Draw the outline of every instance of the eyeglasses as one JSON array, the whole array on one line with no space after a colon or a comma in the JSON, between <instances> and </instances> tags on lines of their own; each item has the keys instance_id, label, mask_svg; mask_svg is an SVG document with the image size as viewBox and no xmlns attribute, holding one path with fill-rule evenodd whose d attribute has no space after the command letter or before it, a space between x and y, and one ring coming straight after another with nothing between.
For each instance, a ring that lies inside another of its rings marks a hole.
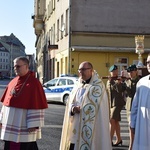
<instances>
[{"instance_id":1,"label":"eyeglasses","mask_svg":"<svg viewBox=\"0 0 150 150\"><path fill-rule=\"evenodd\" d=\"M18 69L23 66L27 64L22 64L24 65L16 65L12 68L17 68Z\"/></svg>"},{"instance_id":2,"label":"eyeglasses","mask_svg":"<svg viewBox=\"0 0 150 150\"><path fill-rule=\"evenodd\" d=\"M146 64L149 65L150 65L150 61L147 61Z\"/></svg>"},{"instance_id":3,"label":"eyeglasses","mask_svg":"<svg viewBox=\"0 0 150 150\"><path fill-rule=\"evenodd\" d=\"M92 68L80 68L82 69L78 69L78 72L83 71L85 71Z\"/></svg>"}]
</instances>

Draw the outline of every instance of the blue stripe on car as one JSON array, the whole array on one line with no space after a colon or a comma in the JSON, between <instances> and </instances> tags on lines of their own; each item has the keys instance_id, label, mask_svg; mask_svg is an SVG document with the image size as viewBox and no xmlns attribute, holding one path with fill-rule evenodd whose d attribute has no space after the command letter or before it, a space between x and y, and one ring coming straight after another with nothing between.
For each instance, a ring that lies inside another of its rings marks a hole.
<instances>
[{"instance_id":1,"label":"blue stripe on car","mask_svg":"<svg viewBox=\"0 0 150 150\"><path fill-rule=\"evenodd\" d=\"M73 87L69 87L67 88L62 88L48 89L46 88L44 89L45 93L63 93L64 91L68 91L72 92L70 91L74 88Z\"/></svg>"}]
</instances>

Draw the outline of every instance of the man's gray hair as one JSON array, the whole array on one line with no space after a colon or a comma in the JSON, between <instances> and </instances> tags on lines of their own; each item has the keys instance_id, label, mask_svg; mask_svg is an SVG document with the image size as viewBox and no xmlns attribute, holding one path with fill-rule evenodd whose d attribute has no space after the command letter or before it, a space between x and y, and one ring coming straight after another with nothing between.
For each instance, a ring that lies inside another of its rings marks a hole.
<instances>
[{"instance_id":1,"label":"man's gray hair","mask_svg":"<svg viewBox=\"0 0 150 150\"><path fill-rule=\"evenodd\" d=\"M20 60L21 60L27 64L28 65L29 65L29 61L27 57L23 56L20 56L16 58L15 57L14 62Z\"/></svg>"}]
</instances>

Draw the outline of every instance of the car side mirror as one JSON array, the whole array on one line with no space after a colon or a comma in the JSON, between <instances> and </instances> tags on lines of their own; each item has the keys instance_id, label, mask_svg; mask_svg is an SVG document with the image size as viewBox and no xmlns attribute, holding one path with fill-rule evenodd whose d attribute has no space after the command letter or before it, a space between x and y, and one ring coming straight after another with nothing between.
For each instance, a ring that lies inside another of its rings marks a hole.
<instances>
[{"instance_id":1,"label":"car side mirror","mask_svg":"<svg viewBox=\"0 0 150 150\"><path fill-rule=\"evenodd\" d=\"M43 84L42 86L47 88L47 85Z\"/></svg>"}]
</instances>

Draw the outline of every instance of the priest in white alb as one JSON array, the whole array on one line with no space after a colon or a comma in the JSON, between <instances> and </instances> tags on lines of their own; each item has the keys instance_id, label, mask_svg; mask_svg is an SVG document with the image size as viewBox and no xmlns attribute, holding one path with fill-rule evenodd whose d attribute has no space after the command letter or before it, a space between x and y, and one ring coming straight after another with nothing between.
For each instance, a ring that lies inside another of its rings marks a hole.
<instances>
[{"instance_id":1,"label":"priest in white alb","mask_svg":"<svg viewBox=\"0 0 150 150\"><path fill-rule=\"evenodd\" d=\"M110 135L109 128L109 109L108 100L104 84L97 74L93 69L93 67L91 63L86 61L80 64L78 70L80 78L76 86L73 90L69 97L68 102L66 108L64 119L62 133L60 146L60 150L112 150L111 145Z\"/></svg>"}]
</instances>

